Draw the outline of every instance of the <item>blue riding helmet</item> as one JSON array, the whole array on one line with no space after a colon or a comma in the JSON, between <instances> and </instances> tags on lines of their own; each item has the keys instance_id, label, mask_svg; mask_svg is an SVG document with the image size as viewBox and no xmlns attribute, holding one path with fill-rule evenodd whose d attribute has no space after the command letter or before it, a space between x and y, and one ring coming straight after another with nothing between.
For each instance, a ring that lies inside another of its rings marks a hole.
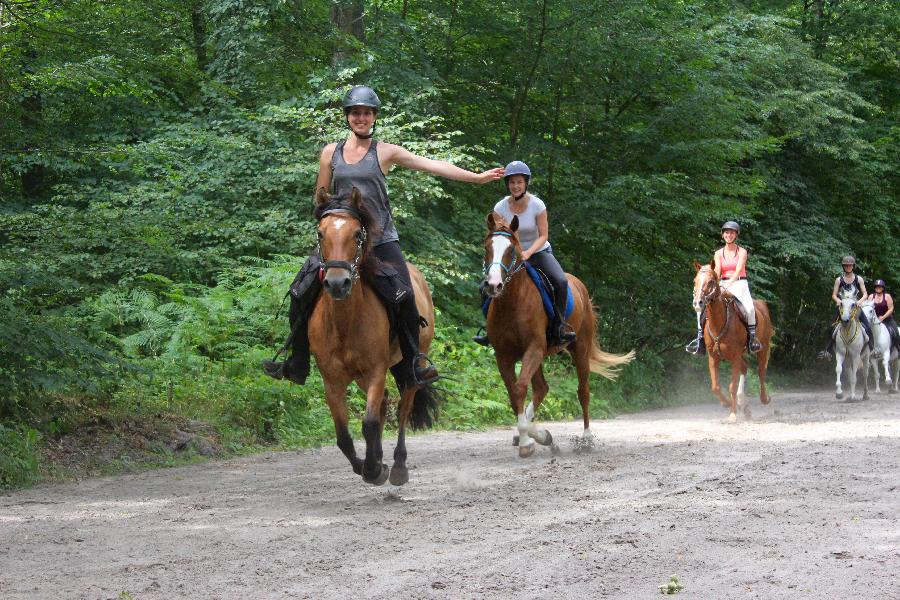
<instances>
[{"instance_id":1,"label":"blue riding helmet","mask_svg":"<svg viewBox=\"0 0 900 600\"><path fill-rule=\"evenodd\" d=\"M525 179L525 191L519 196L514 199L519 200L526 195L531 176L531 171L527 164L521 161L516 160L511 162L505 167L504 182L505 182L507 191L509 191L509 178L514 175L522 175Z\"/></svg>"},{"instance_id":2,"label":"blue riding helmet","mask_svg":"<svg viewBox=\"0 0 900 600\"><path fill-rule=\"evenodd\" d=\"M521 161L516 160L509 163L505 168L504 180L508 182L509 177L513 175L523 175L526 181L526 185L529 183L532 175L530 169L527 164Z\"/></svg>"}]
</instances>

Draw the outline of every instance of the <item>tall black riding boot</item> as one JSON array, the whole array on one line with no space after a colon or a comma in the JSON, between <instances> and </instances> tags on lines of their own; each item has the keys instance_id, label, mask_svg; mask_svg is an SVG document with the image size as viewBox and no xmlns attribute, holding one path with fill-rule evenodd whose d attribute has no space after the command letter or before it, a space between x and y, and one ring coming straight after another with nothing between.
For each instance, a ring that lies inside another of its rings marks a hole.
<instances>
[{"instance_id":1,"label":"tall black riding boot","mask_svg":"<svg viewBox=\"0 0 900 600\"><path fill-rule=\"evenodd\" d=\"M402 303L398 320L398 339L402 355L402 368L394 372L400 372L403 383L397 382L400 387L405 388L411 385L427 385L436 381L439 377L438 371L431 360L423 353L419 352L419 330L422 322L417 308L413 294L408 294L406 300Z\"/></svg>"},{"instance_id":2,"label":"tall black riding boot","mask_svg":"<svg viewBox=\"0 0 900 600\"><path fill-rule=\"evenodd\" d=\"M575 341L578 336L565 321L565 314L568 298L568 284L560 289L554 289L554 303L555 315L554 322L551 327L551 331L553 338L551 345L555 345L564 346Z\"/></svg>"},{"instance_id":3,"label":"tall black riding boot","mask_svg":"<svg viewBox=\"0 0 900 600\"><path fill-rule=\"evenodd\" d=\"M748 333L747 347L749 352L754 353L758 352L762 346L756 336L756 325L747 325Z\"/></svg>"}]
</instances>

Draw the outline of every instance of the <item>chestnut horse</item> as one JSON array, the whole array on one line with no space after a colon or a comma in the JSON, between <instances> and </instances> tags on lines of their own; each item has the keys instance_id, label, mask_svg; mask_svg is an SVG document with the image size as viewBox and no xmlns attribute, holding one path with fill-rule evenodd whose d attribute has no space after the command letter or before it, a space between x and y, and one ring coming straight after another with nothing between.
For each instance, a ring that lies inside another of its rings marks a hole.
<instances>
[{"instance_id":1,"label":"chestnut horse","mask_svg":"<svg viewBox=\"0 0 900 600\"><path fill-rule=\"evenodd\" d=\"M704 328L704 338L707 350L712 392L717 396L723 406L728 406L729 402L721 391L719 383L719 362L723 360L731 363L731 381L729 386L730 402L729 423L737 420L737 406L741 406L746 418L752 418L751 410L744 394L744 387L748 363L744 356L747 351L747 330L741 315L740 302L731 294L720 287L720 281L714 270L714 264L701 265L695 261L694 266L697 271L694 280L694 306L699 310L706 309L706 322ZM766 391L765 380L772 336L774 331L767 305L764 301L756 299L754 303L756 318L756 335L762 346L757 355L760 386L760 402L767 405L771 399Z\"/></svg>"},{"instance_id":2,"label":"chestnut horse","mask_svg":"<svg viewBox=\"0 0 900 600\"><path fill-rule=\"evenodd\" d=\"M548 320L540 294L524 269L521 246L517 237L518 216L508 225L490 213L487 218L488 231L484 243L485 253L483 290L492 299L487 316L487 333L493 347L498 368L508 392L511 407L518 420L518 438L519 456L524 458L533 455L536 443L552 446L552 435L545 429L539 431L531 421L549 389L543 373L542 362L546 356L560 352L560 347L548 347L546 332ZM617 375L617 367L632 361L635 351L622 355L611 354L601 350L596 339L596 318L587 289L577 277L566 274L575 305L568 321L578 338L564 349L574 360L579 382L578 395L582 409L584 432L580 442L587 446L593 444L589 425L589 375L592 371L611 379ZM532 400L526 409L525 404L529 381L532 386ZM518 377L515 371L516 361L522 362Z\"/></svg>"},{"instance_id":3,"label":"chestnut horse","mask_svg":"<svg viewBox=\"0 0 900 600\"><path fill-rule=\"evenodd\" d=\"M408 482L408 471L406 465L405 428L408 420L414 429L430 426L437 407L437 399L431 386L400 387L399 366L401 352L396 338L391 339L388 312L372 287L373 275L380 262L369 251L377 221L362 201L359 191L354 187L349 199L333 199L322 189L318 190L315 216L318 220L319 251L323 267L320 274L326 293L320 295L310 317L309 328L310 347L324 381L327 402L334 422L338 446L351 463L353 470L369 483L381 486L388 477L388 467L382 463L382 434L387 411L386 374L390 367L402 392L398 409L398 436L389 481L396 486ZM421 352L427 352L434 336L434 309L430 292L422 274L407 262L419 313L424 318L419 340ZM353 380L365 392L367 398L362 430L366 443L365 460L358 458L348 429L347 388Z\"/></svg>"}]
</instances>

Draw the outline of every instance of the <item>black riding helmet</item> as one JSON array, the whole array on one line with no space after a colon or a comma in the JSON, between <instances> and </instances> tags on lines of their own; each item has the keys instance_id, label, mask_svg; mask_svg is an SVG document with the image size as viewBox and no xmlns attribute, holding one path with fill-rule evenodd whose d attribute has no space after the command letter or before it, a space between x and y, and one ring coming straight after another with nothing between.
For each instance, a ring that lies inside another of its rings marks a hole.
<instances>
[{"instance_id":1,"label":"black riding helmet","mask_svg":"<svg viewBox=\"0 0 900 600\"><path fill-rule=\"evenodd\" d=\"M380 100L374 90L367 86L358 85L351 88L345 95L342 104L345 116L345 122L349 128L349 122L347 118L351 109L356 106L362 106L372 108L377 116L381 104ZM374 121L372 128L368 135L364 136L357 136L363 139L369 139L374 135L375 125Z\"/></svg>"}]
</instances>

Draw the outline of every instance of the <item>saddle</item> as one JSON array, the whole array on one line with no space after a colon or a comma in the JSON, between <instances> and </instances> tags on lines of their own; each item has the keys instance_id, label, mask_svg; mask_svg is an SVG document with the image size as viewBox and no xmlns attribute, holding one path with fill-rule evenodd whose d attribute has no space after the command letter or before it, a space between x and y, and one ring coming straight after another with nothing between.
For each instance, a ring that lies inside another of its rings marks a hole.
<instances>
[{"instance_id":1,"label":"saddle","mask_svg":"<svg viewBox=\"0 0 900 600\"><path fill-rule=\"evenodd\" d=\"M543 272L536 268L529 263L525 262L525 268L531 279L541 296L544 309L550 322L553 322L556 312L553 301L553 287L548 277ZM567 299L566 303L565 314L561 320L567 320L574 308L574 300L571 285L567 285ZM483 315L487 315L491 300L488 296L482 304Z\"/></svg>"}]
</instances>

